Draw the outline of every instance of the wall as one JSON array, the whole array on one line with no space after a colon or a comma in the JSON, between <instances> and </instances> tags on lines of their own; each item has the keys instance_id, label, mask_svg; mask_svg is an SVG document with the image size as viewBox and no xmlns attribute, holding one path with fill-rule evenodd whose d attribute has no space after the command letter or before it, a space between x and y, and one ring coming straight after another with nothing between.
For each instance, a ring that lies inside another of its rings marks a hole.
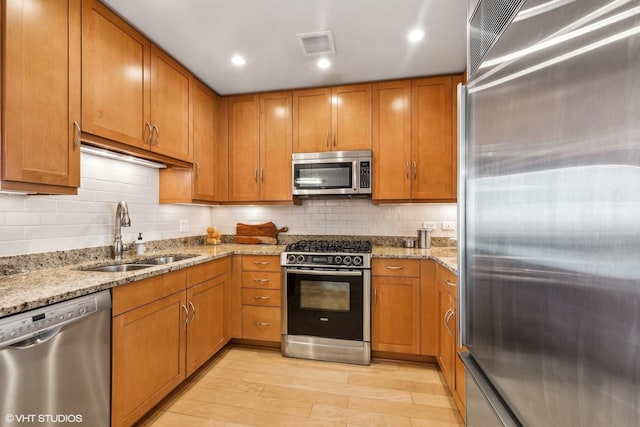
<instances>
[{"instance_id":1,"label":"wall","mask_svg":"<svg viewBox=\"0 0 640 427\"><path fill-rule=\"evenodd\" d=\"M240 222L253 224L272 221L280 228L285 226L289 228L289 234L304 235L358 235L401 236L414 237L418 228L422 228L422 221L436 221L438 229L433 232L432 237L456 237L456 231L441 231L441 221L456 221L456 204L414 204L374 205L370 200L356 199L329 199L327 200L303 200L302 206L278 206L216 207L212 209L212 223L224 234L235 234L236 223Z\"/></svg>"},{"instance_id":2,"label":"wall","mask_svg":"<svg viewBox=\"0 0 640 427\"><path fill-rule=\"evenodd\" d=\"M170 205L158 205L159 170L116 160L101 158L87 153L81 153L81 186L77 196L26 196L0 195L0 256L24 254L112 245L113 240L116 204L121 200L127 201L132 227L122 229L123 242L132 242L140 231L146 240L156 240L205 234L205 230L211 220L209 207ZM180 219L189 219L190 230L184 234L177 230Z\"/></svg>"},{"instance_id":3,"label":"wall","mask_svg":"<svg viewBox=\"0 0 640 427\"><path fill-rule=\"evenodd\" d=\"M373 205L370 200L350 199L316 200L304 200L301 206L219 206L213 207L170 205L159 205L158 200L159 175L156 169L81 153L81 186L77 196L30 196L0 195L0 256L25 254L111 245L113 240L115 211L118 200L124 200L128 203L132 227L122 229L124 242L132 242L140 231L147 241L200 235L204 235L207 226L215 225L225 234L235 234L236 222L257 223L272 221L279 227L289 226L289 234L304 235L355 235L414 236L424 221L446 221L456 221L456 204ZM190 230L184 233L177 231L180 219L188 219ZM454 237L456 232L444 232L438 228L432 236Z\"/></svg>"}]
</instances>

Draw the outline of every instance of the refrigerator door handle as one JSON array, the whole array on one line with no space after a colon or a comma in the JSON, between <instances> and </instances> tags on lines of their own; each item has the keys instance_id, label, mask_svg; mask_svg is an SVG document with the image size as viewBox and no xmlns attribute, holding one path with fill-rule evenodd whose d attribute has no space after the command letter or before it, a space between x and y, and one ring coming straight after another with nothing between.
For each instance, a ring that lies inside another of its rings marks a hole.
<instances>
[{"instance_id":1,"label":"refrigerator door handle","mask_svg":"<svg viewBox=\"0 0 640 427\"><path fill-rule=\"evenodd\" d=\"M457 242L458 248L457 252L458 300L458 308L457 312L461 314L457 315L458 347L463 347L466 343L466 333L465 320L467 315L466 308L466 270L465 265L466 259L465 255L466 247L466 218L465 214L466 208L466 171L467 167L466 156L466 88L462 83L458 83L457 89L458 147L458 166L457 217L458 227Z\"/></svg>"}]
</instances>

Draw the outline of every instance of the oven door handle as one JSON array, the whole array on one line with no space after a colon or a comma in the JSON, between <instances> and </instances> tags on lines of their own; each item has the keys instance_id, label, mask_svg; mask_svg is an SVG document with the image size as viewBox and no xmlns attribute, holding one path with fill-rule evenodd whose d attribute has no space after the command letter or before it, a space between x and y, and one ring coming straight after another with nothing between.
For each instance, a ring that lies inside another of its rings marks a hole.
<instances>
[{"instance_id":1,"label":"oven door handle","mask_svg":"<svg viewBox=\"0 0 640 427\"><path fill-rule=\"evenodd\" d=\"M339 276L362 276L364 271L356 271L326 270L315 270L293 269L286 269L286 273L295 273L311 275L316 275Z\"/></svg>"}]
</instances>

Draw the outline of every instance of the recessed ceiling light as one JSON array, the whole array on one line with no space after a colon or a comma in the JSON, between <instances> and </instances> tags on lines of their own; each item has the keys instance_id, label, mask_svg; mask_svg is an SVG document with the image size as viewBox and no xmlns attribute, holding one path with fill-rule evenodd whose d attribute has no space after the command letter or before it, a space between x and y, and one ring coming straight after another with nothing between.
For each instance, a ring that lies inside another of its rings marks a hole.
<instances>
[{"instance_id":1,"label":"recessed ceiling light","mask_svg":"<svg viewBox=\"0 0 640 427\"><path fill-rule=\"evenodd\" d=\"M330 67L331 63L328 59L324 58L317 60L317 66L322 69L326 69L326 68Z\"/></svg>"},{"instance_id":2,"label":"recessed ceiling light","mask_svg":"<svg viewBox=\"0 0 640 427\"><path fill-rule=\"evenodd\" d=\"M416 42L422 39L425 35L425 31L421 29L414 29L409 33L407 37L409 41L414 42Z\"/></svg>"},{"instance_id":3,"label":"recessed ceiling light","mask_svg":"<svg viewBox=\"0 0 640 427\"><path fill-rule=\"evenodd\" d=\"M245 60L242 56L238 55L236 55L231 58L232 63L237 66L241 66L245 65L246 61Z\"/></svg>"}]
</instances>

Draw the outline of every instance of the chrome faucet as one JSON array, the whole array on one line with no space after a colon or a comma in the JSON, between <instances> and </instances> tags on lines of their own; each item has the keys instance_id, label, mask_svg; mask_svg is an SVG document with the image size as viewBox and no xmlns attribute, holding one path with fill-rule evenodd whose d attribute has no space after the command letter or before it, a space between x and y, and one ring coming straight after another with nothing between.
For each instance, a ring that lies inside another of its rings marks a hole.
<instances>
[{"instance_id":1,"label":"chrome faucet","mask_svg":"<svg viewBox=\"0 0 640 427\"><path fill-rule=\"evenodd\" d=\"M114 252L114 260L122 260L122 255L123 247L121 233L121 227L129 227L131 223L128 211L128 207L125 201L120 201L117 206L116 210L115 219L115 231L113 248Z\"/></svg>"}]
</instances>

